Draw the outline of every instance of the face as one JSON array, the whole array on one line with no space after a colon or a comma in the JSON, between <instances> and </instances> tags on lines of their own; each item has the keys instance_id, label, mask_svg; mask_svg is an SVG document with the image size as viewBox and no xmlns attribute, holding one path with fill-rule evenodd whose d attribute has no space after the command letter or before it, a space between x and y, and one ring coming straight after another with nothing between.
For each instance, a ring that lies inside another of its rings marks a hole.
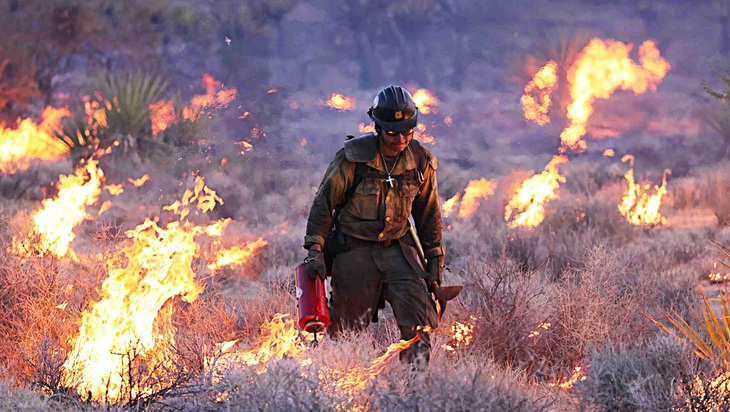
<instances>
[{"instance_id":1,"label":"face","mask_svg":"<svg viewBox=\"0 0 730 412\"><path fill-rule=\"evenodd\" d=\"M388 131L381 129L379 134L383 153L388 156L392 156L396 155L404 150L412 140L414 133L414 129L408 129L400 132Z\"/></svg>"}]
</instances>

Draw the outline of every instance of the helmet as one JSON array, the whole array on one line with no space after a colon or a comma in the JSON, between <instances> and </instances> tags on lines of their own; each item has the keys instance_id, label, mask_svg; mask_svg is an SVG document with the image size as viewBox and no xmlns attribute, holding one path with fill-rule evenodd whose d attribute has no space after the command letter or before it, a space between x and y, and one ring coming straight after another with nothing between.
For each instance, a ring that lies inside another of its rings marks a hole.
<instances>
[{"instance_id":1,"label":"helmet","mask_svg":"<svg viewBox=\"0 0 730 412\"><path fill-rule=\"evenodd\" d=\"M401 87L391 85L381 90L374 99L372 107L368 110L368 114L373 121L383 129L395 131L401 131L414 128L417 123L418 109L408 91Z\"/></svg>"}]
</instances>

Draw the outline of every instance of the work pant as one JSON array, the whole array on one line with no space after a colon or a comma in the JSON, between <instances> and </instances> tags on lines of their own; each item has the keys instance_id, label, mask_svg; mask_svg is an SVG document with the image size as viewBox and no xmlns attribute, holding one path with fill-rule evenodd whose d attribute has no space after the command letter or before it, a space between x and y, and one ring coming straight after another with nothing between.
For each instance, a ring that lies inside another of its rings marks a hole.
<instances>
[{"instance_id":1,"label":"work pant","mask_svg":"<svg viewBox=\"0 0 730 412\"><path fill-rule=\"evenodd\" d=\"M403 339L409 340L420 334L419 340L400 353L401 361L412 362L419 359L428 362L430 355L430 338L428 333L420 330L428 325L434 330L438 325L438 318L435 304L428 291L425 281L422 276L426 275L420 266L415 267L410 263L417 259L415 248L399 241L395 241L387 247L377 243L366 246L355 247L336 256L333 264L331 285L332 289L330 313L331 321L327 332L333 336L346 329L361 330L368 326L377 308L380 294L391 306ZM405 253L412 254L406 259Z\"/></svg>"}]
</instances>

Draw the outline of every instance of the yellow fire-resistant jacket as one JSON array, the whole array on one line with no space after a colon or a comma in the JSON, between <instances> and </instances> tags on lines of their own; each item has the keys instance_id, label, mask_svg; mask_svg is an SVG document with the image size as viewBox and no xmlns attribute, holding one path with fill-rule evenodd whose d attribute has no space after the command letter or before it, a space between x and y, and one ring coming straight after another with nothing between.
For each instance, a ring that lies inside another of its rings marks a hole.
<instances>
[{"instance_id":1,"label":"yellow fire-resistant jacket","mask_svg":"<svg viewBox=\"0 0 730 412\"><path fill-rule=\"evenodd\" d=\"M351 198L341 211L339 220L342 232L352 237L368 241L379 241L394 240L406 235L409 228L408 216L413 215L416 230L427 258L443 255L442 238L442 225L436 175L438 163L435 157L414 139L401 154L391 174L395 179L392 187L386 181L386 170L377 148L378 137L370 133L348 140L329 165L317 192L309 214L304 245L308 249L314 244L323 245L333 222L332 214L334 207L340 203L354 180L356 163L367 163L367 172ZM419 159L426 160L421 162L423 184L418 177ZM416 152L421 151L420 157Z\"/></svg>"}]
</instances>

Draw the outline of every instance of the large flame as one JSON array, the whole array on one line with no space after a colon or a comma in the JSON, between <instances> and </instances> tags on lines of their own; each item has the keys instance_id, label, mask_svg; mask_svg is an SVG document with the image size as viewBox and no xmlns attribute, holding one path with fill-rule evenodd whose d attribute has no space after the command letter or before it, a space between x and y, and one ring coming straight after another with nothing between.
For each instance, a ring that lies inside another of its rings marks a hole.
<instances>
[{"instance_id":1,"label":"large flame","mask_svg":"<svg viewBox=\"0 0 730 412\"><path fill-rule=\"evenodd\" d=\"M64 364L63 381L83 393L89 393L92 398L114 402L129 396L137 396L147 388L130 388L125 376L133 369L131 358L143 359L149 373L163 382L168 378L161 374L174 356L174 329L171 324L172 310L162 310L166 302L177 296L188 302L193 302L203 290L196 282L191 266L200 249L195 240L196 235L220 234L225 223L220 221L204 226L196 226L187 219L193 207L206 213L222 201L215 192L204 186L202 178L197 177L194 190L186 190L181 199L164 208L179 218L162 227L156 220L146 219L144 223L126 233L133 243L120 251L126 256L126 266L111 269L102 286L101 299L83 314L78 336L71 340L74 349Z\"/></svg>"},{"instance_id":2,"label":"large flame","mask_svg":"<svg viewBox=\"0 0 730 412\"><path fill-rule=\"evenodd\" d=\"M13 240L13 253L24 255L31 253L38 253L42 256L49 253L61 258L68 255L75 259L75 253L68 247L75 238L74 228L90 217L86 210L87 206L96 204L101 192L101 184L104 179L104 173L98 166L98 160L91 158L87 162L85 167L79 167L74 175L63 175L59 176L58 192L55 197L43 200L41 208L35 212L32 218L34 226L27 238Z\"/></svg>"},{"instance_id":3,"label":"large flame","mask_svg":"<svg viewBox=\"0 0 730 412\"><path fill-rule=\"evenodd\" d=\"M61 140L53 135L60 126L61 119L69 114L69 110L47 107L42 111L40 125L36 125L31 119L23 119L16 129L5 128L4 124L0 124L0 173L9 174L28 169L34 160L60 160L66 157L70 151L68 146Z\"/></svg>"},{"instance_id":4,"label":"large flame","mask_svg":"<svg viewBox=\"0 0 730 412\"><path fill-rule=\"evenodd\" d=\"M557 84L557 63L551 60L537 72L533 78L525 87L525 93L521 98L521 103L526 120L535 122L541 125L545 125L550 122L548 112L552 104L551 95Z\"/></svg>"},{"instance_id":5,"label":"large flame","mask_svg":"<svg viewBox=\"0 0 730 412\"><path fill-rule=\"evenodd\" d=\"M570 92L571 102L568 106L567 113L569 124L561 134L561 153L568 150L581 151L585 149L586 145L582 138L586 133L586 123L593 111L592 103L597 98L607 99L616 89L631 90L636 94L641 94L649 90L655 90L670 68L669 63L662 58L654 41L645 41L639 48L640 65L635 64L628 55L633 46L616 41L594 38L588 44L568 72L568 79L571 88Z\"/></svg>"},{"instance_id":6,"label":"large flame","mask_svg":"<svg viewBox=\"0 0 730 412\"><path fill-rule=\"evenodd\" d=\"M629 222L634 225L651 225L666 224L666 218L660 214L659 209L661 205L663 195L667 193L666 186L666 177L672 170L666 169L663 175L661 186L654 186L654 194L649 195L648 192L651 186L647 185L642 186L635 182L633 166L635 158L631 155L627 155L622 158L622 162L630 161L630 168L624 175L627 181L627 188L621 203L618 207L621 214L626 217Z\"/></svg>"},{"instance_id":7,"label":"large flame","mask_svg":"<svg viewBox=\"0 0 730 412\"><path fill-rule=\"evenodd\" d=\"M516 193L509 202L505 210L505 219L508 223L508 226L513 228L517 227L532 228L538 226L545 219L545 205L548 201L557 197L556 190L566 179L558 172L558 166L568 161L567 157L560 155L556 155L548 164L542 173L530 177L521 184Z\"/></svg>"},{"instance_id":8,"label":"large flame","mask_svg":"<svg viewBox=\"0 0 730 412\"><path fill-rule=\"evenodd\" d=\"M423 114L437 113L437 106L439 105L440 101L432 92L427 89L418 89L412 96L415 104L418 108L418 111Z\"/></svg>"}]
</instances>

